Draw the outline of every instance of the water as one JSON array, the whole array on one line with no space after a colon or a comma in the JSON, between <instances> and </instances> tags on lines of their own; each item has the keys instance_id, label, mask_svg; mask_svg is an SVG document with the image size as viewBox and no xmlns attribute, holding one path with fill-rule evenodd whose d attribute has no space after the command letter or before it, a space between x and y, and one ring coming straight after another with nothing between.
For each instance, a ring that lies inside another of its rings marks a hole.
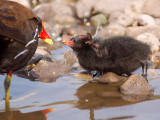
<instances>
[{"instance_id":1,"label":"water","mask_svg":"<svg viewBox=\"0 0 160 120\"><path fill-rule=\"evenodd\" d=\"M55 82L47 83L42 82L38 81L31 81L27 79L19 77L14 74L12 80L10 91L11 100L10 101L10 106L3 100L4 96L4 88L3 83L6 75L0 75L0 120L118 120L159 120L160 116L159 112L160 110L160 77L159 75L153 76L148 76L150 83L154 89L154 96L149 100L138 102L129 102L122 99L123 94L119 93L118 87L118 83L113 84L109 84L91 83L84 77L80 76L81 77L74 77L79 73L72 71L71 75L59 77ZM52 54L56 56L59 59L61 56L61 52L65 51L63 47L62 48L55 50L59 52L52 51ZM140 69L135 72L140 74Z\"/></svg>"}]
</instances>

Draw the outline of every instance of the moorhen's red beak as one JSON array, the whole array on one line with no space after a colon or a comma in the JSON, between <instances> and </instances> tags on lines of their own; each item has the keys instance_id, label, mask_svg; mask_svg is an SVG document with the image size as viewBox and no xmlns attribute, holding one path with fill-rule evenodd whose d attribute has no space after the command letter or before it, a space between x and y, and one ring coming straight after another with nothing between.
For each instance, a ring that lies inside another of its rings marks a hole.
<instances>
[{"instance_id":1,"label":"moorhen's red beak","mask_svg":"<svg viewBox=\"0 0 160 120\"><path fill-rule=\"evenodd\" d=\"M47 43L51 45L53 44L53 41L52 40L46 32L44 28L43 21L42 24L42 31L40 33L40 38L46 42Z\"/></svg>"},{"instance_id":2,"label":"moorhen's red beak","mask_svg":"<svg viewBox=\"0 0 160 120\"><path fill-rule=\"evenodd\" d=\"M74 46L74 43L72 39L74 38L68 40L62 43L64 43L64 44L69 46L72 47Z\"/></svg>"}]
</instances>

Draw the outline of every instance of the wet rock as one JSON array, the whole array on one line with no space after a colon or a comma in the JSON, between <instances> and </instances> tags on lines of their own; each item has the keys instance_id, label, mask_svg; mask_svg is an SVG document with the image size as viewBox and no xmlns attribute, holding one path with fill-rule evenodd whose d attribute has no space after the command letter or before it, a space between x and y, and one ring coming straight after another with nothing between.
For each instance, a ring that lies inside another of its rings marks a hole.
<instances>
[{"instance_id":1,"label":"wet rock","mask_svg":"<svg viewBox=\"0 0 160 120\"><path fill-rule=\"evenodd\" d=\"M121 92L126 95L132 96L133 94L133 96L136 95L141 95L145 96L154 94L153 93L153 90L151 86L151 85L148 84L147 79L143 77L144 76L137 74L133 74L135 75L131 75L128 79L128 80L124 82L125 83L121 85L120 88Z\"/></svg>"},{"instance_id":2,"label":"wet rock","mask_svg":"<svg viewBox=\"0 0 160 120\"><path fill-rule=\"evenodd\" d=\"M144 33L142 34L141 34L137 36L137 40L141 41L142 42L147 43L151 48L152 53L158 52L160 44L160 43L159 39L153 34L149 33Z\"/></svg>"},{"instance_id":3,"label":"wet rock","mask_svg":"<svg viewBox=\"0 0 160 120\"><path fill-rule=\"evenodd\" d=\"M66 28L72 27L76 26L77 23L75 18L73 16L67 15L55 15L54 18L54 23L59 24Z\"/></svg>"},{"instance_id":4,"label":"wet rock","mask_svg":"<svg viewBox=\"0 0 160 120\"><path fill-rule=\"evenodd\" d=\"M136 16L142 13L143 5L144 7L145 0L141 0L139 1L139 0L132 3L132 4L126 7L124 11L125 11L125 15L126 14L133 18L134 18L138 17Z\"/></svg>"},{"instance_id":5,"label":"wet rock","mask_svg":"<svg viewBox=\"0 0 160 120\"><path fill-rule=\"evenodd\" d=\"M31 59L27 64L27 66L23 69L26 71L28 71L32 69L33 68L33 64L37 64L40 60L48 56L50 56L50 53L49 53L47 48L45 47L38 47L34 55Z\"/></svg>"},{"instance_id":6,"label":"wet rock","mask_svg":"<svg viewBox=\"0 0 160 120\"><path fill-rule=\"evenodd\" d=\"M159 0L154 0L150 1L152 0L147 0L144 5L143 10L143 12L154 17L158 17L156 18L160 17L160 11L159 13L160 10L160 6L159 8L160 2Z\"/></svg>"},{"instance_id":7,"label":"wet rock","mask_svg":"<svg viewBox=\"0 0 160 120\"><path fill-rule=\"evenodd\" d=\"M38 79L42 82L52 82L56 80L58 78L65 75L69 70L70 72L70 69L66 66L62 64L61 63L61 62L53 58L49 57L44 57L46 58L41 59L36 65L28 74L33 77L34 76L38 77Z\"/></svg>"},{"instance_id":8,"label":"wet rock","mask_svg":"<svg viewBox=\"0 0 160 120\"><path fill-rule=\"evenodd\" d=\"M122 36L126 34L126 28L124 26L117 24L110 24L101 29L98 33L99 36L103 36L105 38L114 37L112 36L117 36L121 35Z\"/></svg>"},{"instance_id":9,"label":"wet rock","mask_svg":"<svg viewBox=\"0 0 160 120\"><path fill-rule=\"evenodd\" d=\"M92 0L86 0L88 1L84 0L81 0L76 3L76 8L77 16L80 18L87 18L91 16L91 13L93 2Z\"/></svg>"},{"instance_id":10,"label":"wet rock","mask_svg":"<svg viewBox=\"0 0 160 120\"><path fill-rule=\"evenodd\" d=\"M152 25L156 25L156 23L154 19L154 18L149 15L145 14L141 14L137 16L137 24L140 26L142 26L149 25L147 26Z\"/></svg>"},{"instance_id":11,"label":"wet rock","mask_svg":"<svg viewBox=\"0 0 160 120\"><path fill-rule=\"evenodd\" d=\"M154 26L145 26L133 27L129 27L126 29L127 35L135 38L139 35L145 33L149 33L153 34L157 37L158 37L159 40L160 38L160 31L159 33L160 29L160 26L158 25Z\"/></svg>"},{"instance_id":12,"label":"wet rock","mask_svg":"<svg viewBox=\"0 0 160 120\"><path fill-rule=\"evenodd\" d=\"M107 73L99 77L98 81L102 83L112 83L126 81L127 79L128 78L124 76L120 76L114 73L110 72Z\"/></svg>"},{"instance_id":13,"label":"wet rock","mask_svg":"<svg viewBox=\"0 0 160 120\"><path fill-rule=\"evenodd\" d=\"M96 15L91 17L91 24L96 27L99 26L105 26L107 23L107 19L105 15L103 14L98 14Z\"/></svg>"},{"instance_id":14,"label":"wet rock","mask_svg":"<svg viewBox=\"0 0 160 120\"><path fill-rule=\"evenodd\" d=\"M94 4L93 5L94 11L97 12L105 13L107 15L114 11L123 11L126 7L132 3L133 3L133 1L127 0L117 0L119 1L115 0L100 0L96 1L98 0L93 0Z\"/></svg>"},{"instance_id":15,"label":"wet rock","mask_svg":"<svg viewBox=\"0 0 160 120\"><path fill-rule=\"evenodd\" d=\"M109 17L109 23L119 24L125 26L125 27L130 26L133 22L133 18L132 18L124 13L120 11L115 11L111 13Z\"/></svg>"},{"instance_id":16,"label":"wet rock","mask_svg":"<svg viewBox=\"0 0 160 120\"><path fill-rule=\"evenodd\" d=\"M82 69L82 68L79 63L77 57L73 51L74 50L69 50L65 52L64 55L63 59L60 61L65 65L71 67L71 69L75 69L78 70L76 69L80 70Z\"/></svg>"},{"instance_id":17,"label":"wet rock","mask_svg":"<svg viewBox=\"0 0 160 120\"><path fill-rule=\"evenodd\" d=\"M19 3L27 7L27 8L31 9L31 7L30 0L8 0L11 1L18 2Z\"/></svg>"}]
</instances>

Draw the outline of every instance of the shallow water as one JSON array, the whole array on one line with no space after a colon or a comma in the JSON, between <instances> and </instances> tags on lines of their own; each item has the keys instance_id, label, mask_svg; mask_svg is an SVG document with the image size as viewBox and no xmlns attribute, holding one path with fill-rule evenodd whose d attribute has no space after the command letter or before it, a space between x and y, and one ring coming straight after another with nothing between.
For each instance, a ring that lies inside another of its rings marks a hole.
<instances>
[{"instance_id":1,"label":"shallow water","mask_svg":"<svg viewBox=\"0 0 160 120\"><path fill-rule=\"evenodd\" d=\"M3 83L6 75L0 75L0 120L76 120L122 120L159 120L160 116L159 112L160 110L160 77L159 75L153 76L148 76L150 83L154 89L154 96L149 100L138 102L130 102L123 100L123 95L119 91L118 87L120 83L112 84L102 84L94 82L88 82L87 77L79 76L78 71L72 71L70 75L61 77L55 81L50 83L46 83L38 81L30 81L29 79L21 78L14 74L12 80L10 91L11 100L10 101L10 105L3 100L4 94L4 88ZM62 57L61 53L63 53L68 48L64 47L58 49L51 52L53 56L55 56L58 60ZM135 73L141 73L139 68Z\"/></svg>"}]
</instances>

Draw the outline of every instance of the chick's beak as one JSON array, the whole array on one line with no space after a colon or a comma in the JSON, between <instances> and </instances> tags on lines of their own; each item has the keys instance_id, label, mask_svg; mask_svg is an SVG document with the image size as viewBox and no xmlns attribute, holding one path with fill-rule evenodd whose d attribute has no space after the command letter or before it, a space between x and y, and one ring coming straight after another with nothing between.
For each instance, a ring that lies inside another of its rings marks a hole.
<instances>
[{"instance_id":1,"label":"chick's beak","mask_svg":"<svg viewBox=\"0 0 160 120\"><path fill-rule=\"evenodd\" d=\"M71 39L66 41L65 40L64 44L69 46L72 47L73 47L73 40Z\"/></svg>"},{"instance_id":2,"label":"chick's beak","mask_svg":"<svg viewBox=\"0 0 160 120\"><path fill-rule=\"evenodd\" d=\"M53 41L52 40L46 32L44 28L44 27L43 25L42 31L40 33L40 38L46 42L47 43L51 45L53 44Z\"/></svg>"}]
</instances>

